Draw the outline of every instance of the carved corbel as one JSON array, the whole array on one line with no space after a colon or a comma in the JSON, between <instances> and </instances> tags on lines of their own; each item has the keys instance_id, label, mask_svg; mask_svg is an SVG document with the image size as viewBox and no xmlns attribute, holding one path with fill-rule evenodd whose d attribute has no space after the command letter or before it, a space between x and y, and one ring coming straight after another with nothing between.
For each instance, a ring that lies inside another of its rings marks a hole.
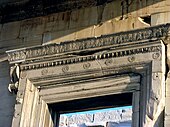
<instances>
[{"instance_id":1,"label":"carved corbel","mask_svg":"<svg viewBox=\"0 0 170 127\"><path fill-rule=\"evenodd\" d=\"M14 93L16 94L18 90L19 82L20 72L20 68L18 64L16 64L10 68L10 74L11 82L8 86L8 88L9 92Z\"/></svg>"}]
</instances>

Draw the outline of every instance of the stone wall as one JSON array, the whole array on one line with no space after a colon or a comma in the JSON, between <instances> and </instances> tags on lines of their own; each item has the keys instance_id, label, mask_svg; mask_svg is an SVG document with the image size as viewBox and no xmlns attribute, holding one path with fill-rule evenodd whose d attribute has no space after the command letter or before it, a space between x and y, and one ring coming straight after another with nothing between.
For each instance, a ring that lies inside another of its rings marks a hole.
<instances>
[{"instance_id":1,"label":"stone wall","mask_svg":"<svg viewBox=\"0 0 170 127\"><path fill-rule=\"evenodd\" d=\"M59 13L46 16L29 19L27 19L20 21L12 22L4 24L0 24L0 78L0 101L1 99L0 108L0 127L4 127L4 122L6 127L10 126L14 111L15 95L10 94L7 89L9 81L9 67L5 51L12 49L21 48L30 46L46 44L53 43L59 43L65 41L74 40L78 39L91 37L118 32L140 28L147 27L151 25L155 25L170 22L170 14L168 13L170 4L170 0L146 0L138 1L140 0L135 0L131 3L129 3L128 12L125 11L125 9L122 9L122 5L120 0L115 0L114 2L104 5L96 7L83 8L78 10ZM151 23L147 23L141 20L145 19L142 17L148 17L151 19ZM166 111L166 115L169 116L169 111L167 107ZM169 89L168 85L169 80L167 80L167 92ZM168 116L166 124L169 125L169 118ZM169 97L168 91L167 98Z\"/></svg>"}]
</instances>

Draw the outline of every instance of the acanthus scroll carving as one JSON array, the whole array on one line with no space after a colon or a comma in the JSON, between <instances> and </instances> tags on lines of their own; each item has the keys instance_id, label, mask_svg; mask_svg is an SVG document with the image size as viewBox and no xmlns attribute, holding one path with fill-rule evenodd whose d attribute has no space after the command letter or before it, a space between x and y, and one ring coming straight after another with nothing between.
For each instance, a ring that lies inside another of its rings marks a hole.
<instances>
[{"instance_id":1,"label":"acanthus scroll carving","mask_svg":"<svg viewBox=\"0 0 170 127\"><path fill-rule=\"evenodd\" d=\"M20 73L20 68L18 64L16 64L10 68L10 74L11 82L8 87L9 92L14 93L16 94L18 90L19 83Z\"/></svg>"}]
</instances>

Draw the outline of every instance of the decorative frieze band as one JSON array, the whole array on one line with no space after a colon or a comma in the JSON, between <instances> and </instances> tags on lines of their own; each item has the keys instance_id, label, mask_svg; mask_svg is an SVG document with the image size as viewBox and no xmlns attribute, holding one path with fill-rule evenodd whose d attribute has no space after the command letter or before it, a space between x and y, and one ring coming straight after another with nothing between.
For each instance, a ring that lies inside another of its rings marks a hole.
<instances>
[{"instance_id":1,"label":"decorative frieze band","mask_svg":"<svg viewBox=\"0 0 170 127\"><path fill-rule=\"evenodd\" d=\"M37 69L46 67L50 67L62 65L72 64L76 63L89 61L96 60L111 58L121 57L131 55L142 53L155 52L160 52L162 50L161 45L156 45L158 46L154 46L139 48L137 48L129 50L120 51L109 53L105 53L96 55L82 56L73 58L69 58L62 60L53 61L49 62L48 61L46 62L30 65L26 65L21 67L21 70L26 70ZM63 68L63 71L65 72L69 69L67 68ZM91 65L85 65L84 68L86 68ZM108 64L110 63L105 63Z\"/></svg>"},{"instance_id":2,"label":"decorative frieze band","mask_svg":"<svg viewBox=\"0 0 170 127\"><path fill-rule=\"evenodd\" d=\"M164 24L166 25L161 25L153 27L137 30L130 31L126 32L117 33L108 35L106 35L96 38L90 38L73 41L60 43L61 44L53 44L41 46L33 47L25 49L23 49L7 51L8 55L8 58L11 63L19 62L23 61L27 59L32 59L40 57L49 56L62 53L66 53L85 50L90 49L90 50L103 48L108 47L112 47L120 45L128 45L132 44L132 42L136 41L147 40L155 38L159 38L167 36L170 26L170 24Z\"/></svg>"}]
</instances>

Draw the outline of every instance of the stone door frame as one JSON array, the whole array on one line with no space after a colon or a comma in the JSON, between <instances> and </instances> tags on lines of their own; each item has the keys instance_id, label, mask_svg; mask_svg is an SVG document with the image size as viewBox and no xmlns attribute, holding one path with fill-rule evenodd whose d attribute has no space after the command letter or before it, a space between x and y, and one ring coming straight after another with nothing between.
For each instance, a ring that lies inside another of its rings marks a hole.
<instances>
[{"instance_id":1,"label":"stone door frame","mask_svg":"<svg viewBox=\"0 0 170 127\"><path fill-rule=\"evenodd\" d=\"M142 127L149 126L157 120L157 116L161 114L164 108L165 72L165 47L162 40L168 33L169 28L169 24L159 26L143 29L107 35L96 38L91 38L57 44L51 44L49 45L32 47L24 49L12 50L7 52L11 64L18 64L14 66L19 66L21 70L20 72L19 85L17 88L17 102L15 106L15 112L12 123L13 127L17 126L24 127L22 126L33 127L33 126L40 127L47 126L51 127L53 124L47 104L70 100L91 97L128 92L133 92L133 105L132 103L133 111L133 127L139 126ZM97 89L98 93L95 93Z\"/></svg>"}]
</instances>

